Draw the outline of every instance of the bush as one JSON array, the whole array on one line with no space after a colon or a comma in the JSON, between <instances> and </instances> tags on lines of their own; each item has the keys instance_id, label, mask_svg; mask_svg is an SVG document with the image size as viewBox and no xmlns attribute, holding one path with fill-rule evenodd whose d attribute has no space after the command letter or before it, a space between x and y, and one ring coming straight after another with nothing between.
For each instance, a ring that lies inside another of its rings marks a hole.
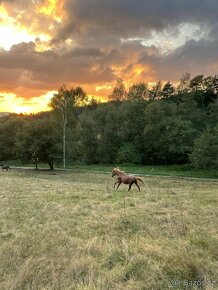
<instances>
[{"instance_id":1,"label":"bush","mask_svg":"<svg viewBox=\"0 0 218 290\"><path fill-rule=\"evenodd\" d=\"M194 144L193 150L191 154L190 155L190 159L192 166L196 168L207 169L218 168L218 124L217 126L211 129L207 129L201 134L199 138L197 138Z\"/></svg>"},{"instance_id":2,"label":"bush","mask_svg":"<svg viewBox=\"0 0 218 290\"><path fill-rule=\"evenodd\" d=\"M142 163L142 157L135 147L134 146L134 145L130 143L127 143L120 147L120 148L117 154L116 162L119 163L125 163L138 164Z\"/></svg>"}]
</instances>

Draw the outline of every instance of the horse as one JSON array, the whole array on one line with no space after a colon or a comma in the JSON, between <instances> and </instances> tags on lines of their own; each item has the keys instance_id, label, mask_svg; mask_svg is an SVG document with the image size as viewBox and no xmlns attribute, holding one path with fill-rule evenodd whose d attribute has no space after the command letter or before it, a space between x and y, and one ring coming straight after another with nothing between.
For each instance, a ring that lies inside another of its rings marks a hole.
<instances>
[{"instance_id":1,"label":"horse","mask_svg":"<svg viewBox=\"0 0 218 290\"><path fill-rule=\"evenodd\" d=\"M135 184L138 188L139 192L140 191L140 187L138 183L138 180L144 184L143 180L141 178L134 175L129 175L122 171L118 168L114 168L112 171L112 177L117 176L117 180L114 185L114 189L117 182L118 184L116 189L118 189L121 183L125 184L129 184L129 188L128 191L130 191L132 184Z\"/></svg>"},{"instance_id":2,"label":"horse","mask_svg":"<svg viewBox=\"0 0 218 290\"><path fill-rule=\"evenodd\" d=\"M5 165L1 164L2 168L2 171L5 170L7 171L11 169L8 165Z\"/></svg>"}]
</instances>

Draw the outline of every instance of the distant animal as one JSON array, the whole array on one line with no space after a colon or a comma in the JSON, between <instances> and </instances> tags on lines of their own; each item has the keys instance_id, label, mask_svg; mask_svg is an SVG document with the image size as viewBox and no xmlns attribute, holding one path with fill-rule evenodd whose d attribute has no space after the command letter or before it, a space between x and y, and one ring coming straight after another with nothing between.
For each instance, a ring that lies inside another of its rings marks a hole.
<instances>
[{"instance_id":1,"label":"distant animal","mask_svg":"<svg viewBox=\"0 0 218 290\"><path fill-rule=\"evenodd\" d=\"M135 184L138 188L139 192L140 191L140 187L138 183L138 181L142 182L144 184L143 180L141 178L134 175L129 175L122 171L118 168L114 168L112 171L112 177L117 176L117 180L114 185L114 189L115 187L115 185L118 184L116 188L117 190L122 182L124 184L129 184L128 192L130 190L132 185Z\"/></svg>"},{"instance_id":2,"label":"distant animal","mask_svg":"<svg viewBox=\"0 0 218 290\"><path fill-rule=\"evenodd\" d=\"M11 169L8 165L5 165L1 164L2 168L2 171L5 170L7 171Z\"/></svg>"}]
</instances>

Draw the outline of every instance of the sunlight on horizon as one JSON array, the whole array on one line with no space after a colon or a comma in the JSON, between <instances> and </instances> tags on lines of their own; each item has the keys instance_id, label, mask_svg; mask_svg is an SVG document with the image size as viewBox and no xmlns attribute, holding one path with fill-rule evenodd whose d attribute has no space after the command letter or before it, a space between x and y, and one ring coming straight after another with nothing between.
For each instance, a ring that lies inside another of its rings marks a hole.
<instances>
[{"instance_id":1,"label":"sunlight on horizon","mask_svg":"<svg viewBox=\"0 0 218 290\"><path fill-rule=\"evenodd\" d=\"M46 111L50 111L49 103L53 95L57 93L57 91L50 91L45 94L41 96L37 97L34 97L30 99L26 99L21 97L19 97L15 94L11 93L0 92L0 112L4 112L20 114L21 113L26 114L37 113ZM108 100L104 98L97 95L88 95L89 102L93 97L98 103L106 102Z\"/></svg>"},{"instance_id":2,"label":"sunlight on horizon","mask_svg":"<svg viewBox=\"0 0 218 290\"><path fill-rule=\"evenodd\" d=\"M39 97L34 97L30 99L26 99L21 97L19 97L15 94L11 93L0 93L0 112L11 112L19 114L20 113L24 113L28 114L33 113L37 113L43 111L47 111L51 110L48 105L50 101L53 96L58 91L49 91L49 92Z\"/></svg>"}]
</instances>

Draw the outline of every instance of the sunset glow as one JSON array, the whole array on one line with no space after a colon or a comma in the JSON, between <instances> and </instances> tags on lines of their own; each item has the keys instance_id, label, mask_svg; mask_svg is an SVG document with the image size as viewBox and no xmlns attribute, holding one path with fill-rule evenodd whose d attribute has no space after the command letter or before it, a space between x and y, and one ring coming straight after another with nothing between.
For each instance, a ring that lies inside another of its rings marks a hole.
<instances>
[{"instance_id":1,"label":"sunset glow","mask_svg":"<svg viewBox=\"0 0 218 290\"><path fill-rule=\"evenodd\" d=\"M217 29L217 18L214 12L214 3L203 0L201 5L197 8L187 1L189 8L186 13L178 12L183 10L183 3L171 2L167 9L157 0L156 6L147 0L143 2L136 0L131 2L123 0L119 1L111 0L110 5L108 1L100 0L93 2L89 0L48 0L42 1L38 0L8 1L2 0L0 6L0 90L1 94L0 105L0 111L21 112L30 113L48 109L47 102L51 96L51 92L58 90L63 83L68 87L82 86L89 96L94 96L99 100L106 100L112 90L117 78L122 78L127 88L133 84L139 82L153 83L159 80L163 82L170 81L176 84L184 73L189 72L193 75L199 74L210 75L217 74L218 60L218 53L216 48L218 44Z\"/></svg>"},{"instance_id":2,"label":"sunset glow","mask_svg":"<svg viewBox=\"0 0 218 290\"><path fill-rule=\"evenodd\" d=\"M39 6L38 11L40 13L53 17L57 22L61 22L63 17L63 0L47 0L43 6Z\"/></svg>"},{"instance_id":3,"label":"sunset glow","mask_svg":"<svg viewBox=\"0 0 218 290\"><path fill-rule=\"evenodd\" d=\"M33 41L35 38L28 33L27 29L23 28L25 27L20 27L16 25L16 19L13 18L8 15L8 11L5 9L3 5L1 5L0 8L0 20L1 18L0 27L0 33L1 39L0 46L5 49L8 50L10 49L12 45L20 43L22 41L26 42Z\"/></svg>"},{"instance_id":4,"label":"sunset glow","mask_svg":"<svg viewBox=\"0 0 218 290\"><path fill-rule=\"evenodd\" d=\"M36 113L40 111L45 111L50 110L48 104L50 100L56 92L57 91L51 91L44 95L43 95L39 97L34 97L30 99L26 99L21 97L17 97L15 94L5 93L0 93L0 112L14 112L18 114L21 113L27 114L32 113Z\"/></svg>"}]
</instances>

